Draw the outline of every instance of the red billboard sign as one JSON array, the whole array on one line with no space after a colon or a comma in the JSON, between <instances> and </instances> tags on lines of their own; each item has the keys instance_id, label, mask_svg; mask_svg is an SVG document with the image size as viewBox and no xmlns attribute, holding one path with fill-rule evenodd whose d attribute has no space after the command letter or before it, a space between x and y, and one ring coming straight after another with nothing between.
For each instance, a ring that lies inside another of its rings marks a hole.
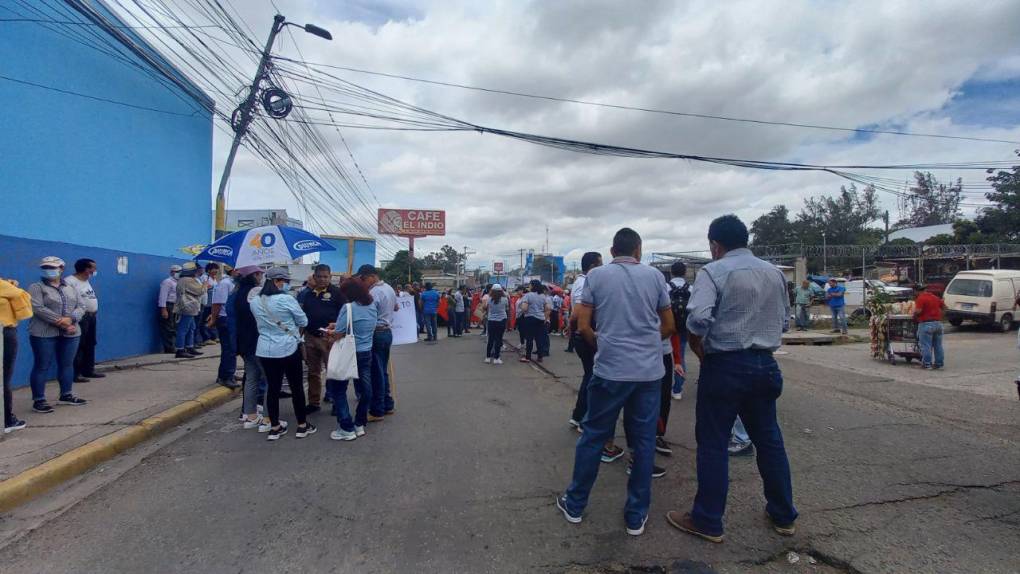
<instances>
[{"instance_id":1,"label":"red billboard sign","mask_svg":"<svg viewBox=\"0 0 1020 574\"><path fill-rule=\"evenodd\" d=\"M424 210L379 208L378 213L378 233L414 237L429 236L445 236L445 210Z\"/></svg>"}]
</instances>

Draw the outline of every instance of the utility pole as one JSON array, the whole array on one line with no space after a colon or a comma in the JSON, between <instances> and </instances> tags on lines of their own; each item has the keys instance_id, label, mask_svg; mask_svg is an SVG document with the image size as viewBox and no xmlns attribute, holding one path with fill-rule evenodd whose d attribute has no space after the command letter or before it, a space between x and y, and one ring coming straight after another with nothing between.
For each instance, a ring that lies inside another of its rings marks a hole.
<instances>
[{"instance_id":1,"label":"utility pole","mask_svg":"<svg viewBox=\"0 0 1020 574\"><path fill-rule=\"evenodd\" d=\"M215 224L215 239L219 239L226 234L225 213L225 193L238 148L252 121L254 108L258 97L262 81L266 75L271 56L271 50L277 35L286 25L298 26L285 21L284 15L276 14L274 18L269 36L248 94L243 103L234 111L231 119L234 136L221 178L216 199ZM307 32L328 40L332 40L331 34L327 31L311 24L301 27Z\"/></svg>"},{"instance_id":2,"label":"utility pole","mask_svg":"<svg viewBox=\"0 0 1020 574\"><path fill-rule=\"evenodd\" d=\"M462 260L460 264L457 269L456 285L459 289L460 285L460 269L463 268L466 275L467 270L466 263L468 255L477 253L474 251L469 251L469 247L465 245L463 248ZM466 276L465 278L466 283Z\"/></svg>"},{"instance_id":3,"label":"utility pole","mask_svg":"<svg viewBox=\"0 0 1020 574\"><path fill-rule=\"evenodd\" d=\"M520 255L520 284L523 285L524 271L524 255L525 249L519 249Z\"/></svg>"}]
</instances>

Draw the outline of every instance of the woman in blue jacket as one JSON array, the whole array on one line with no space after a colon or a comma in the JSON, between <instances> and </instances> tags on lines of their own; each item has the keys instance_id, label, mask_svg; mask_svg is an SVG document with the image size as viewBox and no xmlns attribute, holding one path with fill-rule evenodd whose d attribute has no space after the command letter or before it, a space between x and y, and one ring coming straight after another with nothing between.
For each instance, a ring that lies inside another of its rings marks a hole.
<instances>
[{"instance_id":1,"label":"woman in blue jacket","mask_svg":"<svg viewBox=\"0 0 1020 574\"><path fill-rule=\"evenodd\" d=\"M333 399L333 414L337 417L338 427L330 435L331 439L349 441L365 435L365 427L372 396L371 373L373 337L378 320L377 311L370 293L363 281L356 277L349 278L340 286L340 290L350 303L342 307L332 332L340 338L351 336L355 337L358 377L353 384L358 401L355 414L352 420L347 398L348 381L327 380L327 385ZM348 313L351 313L353 333L348 333Z\"/></svg>"}]
</instances>

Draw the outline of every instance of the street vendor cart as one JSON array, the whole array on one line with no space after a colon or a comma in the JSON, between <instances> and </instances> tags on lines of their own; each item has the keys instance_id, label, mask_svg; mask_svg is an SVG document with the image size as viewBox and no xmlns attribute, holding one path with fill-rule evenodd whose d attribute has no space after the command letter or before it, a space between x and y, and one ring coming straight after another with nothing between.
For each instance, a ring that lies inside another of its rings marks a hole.
<instances>
[{"instance_id":1,"label":"street vendor cart","mask_svg":"<svg viewBox=\"0 0 1020 574\"><path fill-rule=\"evenodd\" d=\"M918 343L917 330L917 325L912 315L891 314L885 317L885 355L890 364L896 364L897 357L901 357L909 364L914 360L921 361L921 355Z\"/></svg>"}]
</instances>

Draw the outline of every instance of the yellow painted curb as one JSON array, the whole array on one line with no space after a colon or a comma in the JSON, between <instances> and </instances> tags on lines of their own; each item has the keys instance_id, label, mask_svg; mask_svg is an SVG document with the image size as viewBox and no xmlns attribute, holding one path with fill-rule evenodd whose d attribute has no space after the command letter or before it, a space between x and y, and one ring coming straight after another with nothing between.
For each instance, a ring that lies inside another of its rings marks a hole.
<instances>
[{"instance_id":1,"label":"yellow painted curb","mask_svg":"<svg viewBox=\"0 0 1020 574\"><path fill-rule=\"evenodd\" d=\"M194 399L180 404L130 426L101 437L0 482L0 512L6 512L89 470L140 443L224 403L234 397L236 393L232 390L222 387L205 392Z\"/></svg>"}]
</instances>

